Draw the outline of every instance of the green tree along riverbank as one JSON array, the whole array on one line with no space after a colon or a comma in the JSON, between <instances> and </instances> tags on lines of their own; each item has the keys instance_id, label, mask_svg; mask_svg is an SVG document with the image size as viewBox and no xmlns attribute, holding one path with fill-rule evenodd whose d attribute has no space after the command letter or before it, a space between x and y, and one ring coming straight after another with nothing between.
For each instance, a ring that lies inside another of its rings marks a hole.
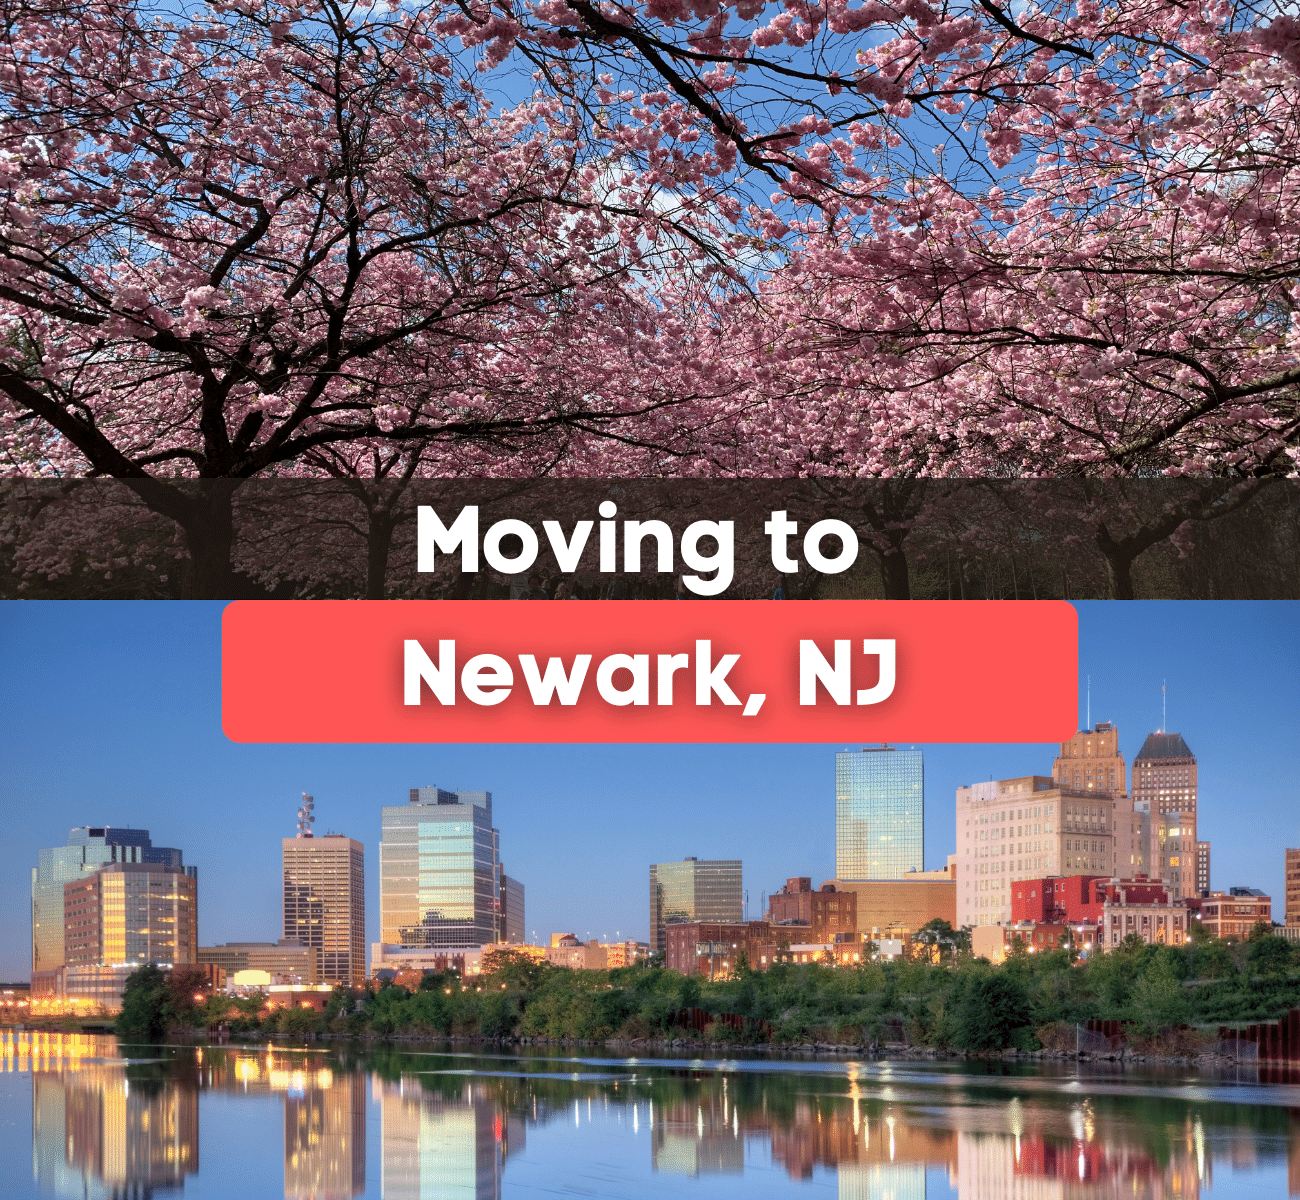
<instances>
[{"instance_id":1,"label":"green tree along riverbank","mask_svg":"<svg viewBox=\"0 0 1300 1200\"><path fill-rule=\"evenodd\" d=\"M538 963L512 950L488 954L482 974L463 980L451 973L426 975L417 991L387 983L370 990L336 988L322 1014L302 1007L259 1012L259 1001L200 996L184 986L164 986L155 968L143 968L129 979L117 1031L135 1035L159 1029L229 1028L231 1032L274 1036L429 1037L603 1041L694 1039L703 1043L797 1045L811 1042L863 1046L891 1043L940 1050L1073 1049L1074 1025L1093 1019L1124 1021L1131 1045L1158 1054L1192 1054L1209 1046L1218 1026L1274 1020L1300 1003L1300 950L1269 934L1238 945L1212 942L1182 947L1129 945L1082 962L1069 950L1014 954L1001 966L960 953L944 963L874 962L851 967L780 963L761 973L742 967L731 979L714 983L646 965L609 971L576 971ZM695 1029L681 1023L681 1013L694 1008L707 1014Z\"/></svg>"}]
</instances>

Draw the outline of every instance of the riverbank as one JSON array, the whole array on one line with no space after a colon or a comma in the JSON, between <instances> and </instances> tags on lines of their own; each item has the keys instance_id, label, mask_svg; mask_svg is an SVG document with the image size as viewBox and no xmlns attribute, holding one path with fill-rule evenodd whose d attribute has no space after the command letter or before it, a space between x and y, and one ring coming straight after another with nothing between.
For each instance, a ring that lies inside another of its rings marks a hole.
<instances>
[{"instance_id":1,"label":"riverbank","mask_svg":"<svg viewBox=\"0 0 1300 1200\"><path fill-rule=\"evenodd\" d=\"M1102 1050L1021 1049L1013 1047L979 1050L911 1046L820 1042L735 1044L690 1038L578 1039L522 1037L484 1038L476 1036L408 1033L379 1036L326 1033L307 1033L291 1040L307 1043L352 1043L372 1047L408 1048L446 1046L466 1049L531 1051L602 1050L627 1058L661 1054L716 1058L752 1057L783 1061L795 1056L848 1060L950 1062L1074 1062L1204 1066L1221 1068L1243 1065L1288 1066L1240 1058L1215 1050L1189 1050L1165 1054L1148 1046L1130 1045ZM229 1041L263 1045L268 1037L263 1031L245 1031L226 1035ZM183 1036L187 1041L210 1041L203 1031L194 1030ZM1291 1066L1300 1077L1300 1063Z\"/></svg>"}]
</instances>

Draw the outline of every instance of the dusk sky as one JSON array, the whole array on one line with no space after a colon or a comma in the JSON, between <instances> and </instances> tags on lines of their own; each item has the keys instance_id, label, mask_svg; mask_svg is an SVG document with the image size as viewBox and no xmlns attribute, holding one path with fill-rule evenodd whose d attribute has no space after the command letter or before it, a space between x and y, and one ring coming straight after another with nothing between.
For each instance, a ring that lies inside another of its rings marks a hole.
<instances>
[{"instance_id":1,"label":"dusk sky","mask_svg":"<svg viewBox=\"0 0 1300 1200\"><path fill-rule=\"evenodd\" d=\"M761 916L763 896L796 874L827 880L834 872L834 755L843 745L256 746L230 743L220 726L220 603L8 602L0 605L0 789L7 849L0 875L0 980L26 980L30 966L30 873L41 847L63 844L71 826L102 824L148 828L155 844L178 846L199 869L200 944L277 939L280 931L280 839L294 834L300 792L315 795L318 833L343 832L366 844L367 944L378 939L378 848L381 805L405 803L410 786L491 790L506 872L525 883L527 936L570 930L583 937L648 939L648 864L685 857L743 859L750 919ZM1268 891L1282 920L1283 847L1300 845L1300 603L1131 602L1080 604L1080 726L1085 720L1084 677L1092 675L1092 719L1115 721L1129 766L1147 733L1161 726L1161 681L1168 686L1168 730L1182 733L1199 760L1200 836L1212 842L1212 886L1256 886ZM925 745L926 868L940 867L954 847L954 788L981 779L1050 772L1057 745Z\"/></svg>"}]
</instances>

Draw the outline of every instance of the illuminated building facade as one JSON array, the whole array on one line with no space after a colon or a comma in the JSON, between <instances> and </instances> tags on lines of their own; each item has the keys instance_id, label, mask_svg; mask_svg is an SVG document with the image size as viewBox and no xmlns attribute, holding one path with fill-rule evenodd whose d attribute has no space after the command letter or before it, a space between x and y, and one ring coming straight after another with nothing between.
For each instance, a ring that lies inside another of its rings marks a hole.
<instances>
[{"instance_id":1,"label":"illuminated building facade","mask_svg":"<svg viewBox=\"0 0 1300 1200\"><path fill-rule=\"evenodd\" d=\"M315 982L316 954L313 948L296 941L282 938L278 943L248 942L234 942L213 946L198 946L197 960L200 965L218 967L228 976L247 970L262 970L273 976L295 977L304 982Z\"/></svg>"},{"instance_id":2,"label":"illuminated building facade","mask_svg":"<svg viewBox=\"0 0 1300 1200\"><path fill-rule=\"evenodd\" d=\"M1053 765L1052 778L1058 785L1077 792L1097 791L1112 795L1127 795L1127 771L1125 759L1119 749L1117 727L1109 722L1099 722L1089 729L1079 731L1066 742L1061 743L1059 753Z\"/></svg>"},{"instance_id":3,"label":"illuminated building facade","mask_svg":"<svg viewBox=\"0 0 1300 1200\"><path fill-rule=\"evenodd\" d=\"M1284 922L1286 926L1300 926L1300 849L1288 848L1284 851L1285 859L1285 881Z\"/></svg>"},{"instance_id":4,"label":"illuminated building facade","mask_svg":"<svg viewBox=\"0 0 1300 1200\"><path fill-rule=\"evenodd\" d=\"M335 833L316 837L309 832L282 841L283 883L283 938L311 948L315 980L361 987L365 980L364 848L361 842Z\"/></svg>"},{"instance_id":5,"label":"illuminated building facade","mask_svg":"<svg viewBox=\"0 0 1300 1200\"><path fill-rule=\"evenodd\" d=\"M65 965L70 967L152 963L176 965L197 963L197 880L180 869L122 862L106 864L92 874L64 885L65 915Z\"/></svg>"},{"instance_id":6,"label":"illuminated building facade","mask_svg":"<svg viewBox=\"0 0 1300 1200\"><path fill-rule=\"evenodd\" d=\"M38 853L38 864L31 872L32 918L32 972L54 971L64 964L64 885L111 863L134 863L184 869L181 849L153 846L148 830L88 826L71 829L65 846L41 849ZM187 873L194 877L197 870L191 866Z\"/></svg>"},{"instance_id":7,"label":"illuminated building facade","mask_svg":"<svg viewBox=\"0 0 1300 1200\"><path fill-rule=\"evenodd\" d=\"M902 750L883 745L854 752L841 752L836 755L836 878L840 880L896 879L924 869L924 772L922 751Z\"/></svg>"}]
</instances>

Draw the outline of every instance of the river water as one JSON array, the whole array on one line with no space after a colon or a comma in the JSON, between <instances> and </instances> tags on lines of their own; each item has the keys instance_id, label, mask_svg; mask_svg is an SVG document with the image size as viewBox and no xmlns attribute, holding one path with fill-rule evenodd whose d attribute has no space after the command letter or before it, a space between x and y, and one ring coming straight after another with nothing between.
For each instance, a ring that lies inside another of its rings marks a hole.
<instances>
[{"instance_id":1,"label":"river water","mask_svg":"<svg viewBox=\"0 0 1300 1200\"><path fill-rule=\"evenodd\" d=\"M307 1200L534 1197L837 1197L841 1200L1006 1200L1300 1196L1300 1075L1275 1079L1251 1064L1220 1071L1092 1066L646 1057L560 1051L550 1055L339 1045L152 1046L121 1044L109 1036L0 1032L0 1196L135 1200L167 1195Z\"/></svg>"}]
</instances>

